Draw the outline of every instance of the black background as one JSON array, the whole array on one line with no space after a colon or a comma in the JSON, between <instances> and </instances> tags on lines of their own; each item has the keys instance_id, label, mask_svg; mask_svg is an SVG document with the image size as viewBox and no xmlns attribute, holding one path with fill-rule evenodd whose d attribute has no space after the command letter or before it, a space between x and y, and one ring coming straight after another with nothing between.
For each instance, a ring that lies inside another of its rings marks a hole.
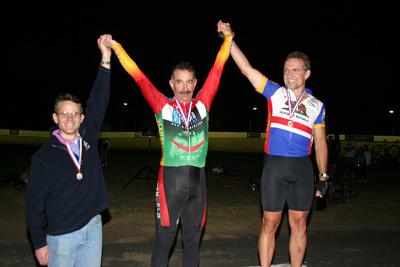
<instances>
[{"instance_id":1,"label":"black background","mask_svg":"<svg viewBox=\"0 0 400 267\"><path fill-rule=\"evenodd\" d=\"M9 16L2 18L4 55L6 59L2 92L2 116L0 128L9 129L48 130L52 124L51 116L54 99L59 92L71 92L86 100L97 70L101 55L96 42L99 34L110 33L122 45L143 71L166 96L173 96L168 83L171 67L184 58L197 68L199 90L212 65L221 43L217 36L216 25L219 19L230 22L236 35L235 40L253 65L272 80L282 84L282 69L285 56L293 50L301 50L310 55L312 74L306 85L326 104L328 132L344 134L399 134L399 86L397 80L398 46L395 41L399 32L395 22L395 7L380 2L372 3L359 3L348 1L292 2L246 1L241 4L237 2L184 2L92 1L79 3L58 1L39 3L13 2L14 7L2 10ZM265 131L266 100L257 94L230 58L225 67L218 93L211 110L210 131ZM154 117L133 80L121 67L114 55L112 61L112 92L103 130L118 131L139 131L154 127ZM389 109L395 109L395 115L389 114ZM257 111L250 111L253 106L259 107ZM127 101L127 108L121 105Z\"/></svg>"}]
</instances>

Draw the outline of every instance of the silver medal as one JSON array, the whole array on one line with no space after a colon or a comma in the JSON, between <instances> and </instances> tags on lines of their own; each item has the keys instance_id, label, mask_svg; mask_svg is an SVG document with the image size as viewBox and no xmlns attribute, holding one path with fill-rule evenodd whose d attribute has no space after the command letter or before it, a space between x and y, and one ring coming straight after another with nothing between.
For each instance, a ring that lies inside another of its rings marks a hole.
<instances>
[{"instance_id":1,"label":"silver medal","mask_svg":"<svg viewBox=\"0 0 400 267\"><path fill-rule=\"evenodd\" d=\"M187 130L186 129L183 133L183 134L185 137L189 137L189 131Z\"/></svg>"}]
</instances>

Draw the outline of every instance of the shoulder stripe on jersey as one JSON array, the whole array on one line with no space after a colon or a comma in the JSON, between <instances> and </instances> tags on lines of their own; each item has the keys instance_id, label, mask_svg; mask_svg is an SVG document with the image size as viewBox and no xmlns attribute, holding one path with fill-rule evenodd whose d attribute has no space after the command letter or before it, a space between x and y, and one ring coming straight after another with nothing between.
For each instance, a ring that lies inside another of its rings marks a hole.
<instances>
[{"instance_id":1,"label":"shoulder stripe on jersey","mask_svg":"<svg viewBox=\"0 0 400 267\"><path fill-rule=\"evenodd\" d=\"M201 119L203 119L207 116L207 112L206 107L201 101L198 101L196 105L195 105L197 109L199 112Z\"/></svg>"},{"instance_id":2,"label":"shoulder stripe on jersey","mask_svg":"<svg viewBox=\"0 0 400 267\"><path fill-rule=\"evenodd\" d=\"M257 89L256 87L256 91L261 94L262 94L264 90L268 80L269 79L265 76L264 76L262 81L259 87Z\"/></svg>"}]
</instances>

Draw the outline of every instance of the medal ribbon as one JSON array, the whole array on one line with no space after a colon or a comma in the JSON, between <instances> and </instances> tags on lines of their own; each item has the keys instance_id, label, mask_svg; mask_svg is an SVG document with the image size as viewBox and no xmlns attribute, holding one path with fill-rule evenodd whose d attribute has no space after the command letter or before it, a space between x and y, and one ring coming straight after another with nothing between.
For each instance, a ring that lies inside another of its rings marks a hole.
<instances>
[{"instance_id":1,"label":"medal ribbon","mask_svg":"<svg viewBox=\"0 0 400 267\"><path fill-rule=\"evenodd\" d=\"M176 98L175 96L175 99L176 103L179 108L179 110L183 118L184 123L187 130L189 130L189 124L191 117L192 101L191 99L188 112L187 117L185 115L181 105L179 102Z\"/></svg>"},{"instance_id":2,"label":"medal ribbon","mask_svg":"<svg viewBox=\"0 0 400 267\"><path fill-rule=\"evenodd\" d=\"M82 155L82 139L78 134L79 138L79 159L77 159L72 151L71 147L69 146L68 141L64 139L59 130L55 130L53 133L53 135L57 137L57 139L67 147L67 152L68 150L69 155L72 160L78 171L78 173L82 173L80 171Z\"/></svg>"},{"instance_id":3,"label":"medal ribbon","mask_svg":"<svg viewBox=\"0 0 400 267\"><path fill-rule=\"evenodd\" d=\"M81 165L82 153L82 138L79 137L79 159L76 159L76 158L68 142L65 143L66 146L69 154L72 160L78 171L78 173L81 173L80 169Z\"/></svg>"},{"instance_id":4,"label":"medal ribbon","mask_svg":"<svg viewBox=\"0 0 400 267\"><path fill-rule=\"evenodd\" d=\"M290 96L289 89L286 89L287 96L288 100L289 111L289 115L290 119L292 118L295 112L298 107L298 106L302 99L305 94L305 90L304 89L300 97L296 102L295 106L292 108L291 100Z\"/></svg>"}]
</instances>

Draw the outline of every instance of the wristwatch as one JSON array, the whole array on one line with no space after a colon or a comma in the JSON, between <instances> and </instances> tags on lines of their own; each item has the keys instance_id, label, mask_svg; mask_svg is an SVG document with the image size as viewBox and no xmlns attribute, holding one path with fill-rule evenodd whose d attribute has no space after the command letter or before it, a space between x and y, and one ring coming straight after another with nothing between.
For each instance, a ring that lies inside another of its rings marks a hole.
<instances>
[{"instance_id":1,"label":"wristwatch","mask_svg":"<svg viewBox=\"0 0 400 267\"><path fill-rule=\"evenodd\" d=\"M328 173L319 173L319 177L322 177L326 179L326 180L330 178L329 177Z\"/></svg>"}]
</instances>

